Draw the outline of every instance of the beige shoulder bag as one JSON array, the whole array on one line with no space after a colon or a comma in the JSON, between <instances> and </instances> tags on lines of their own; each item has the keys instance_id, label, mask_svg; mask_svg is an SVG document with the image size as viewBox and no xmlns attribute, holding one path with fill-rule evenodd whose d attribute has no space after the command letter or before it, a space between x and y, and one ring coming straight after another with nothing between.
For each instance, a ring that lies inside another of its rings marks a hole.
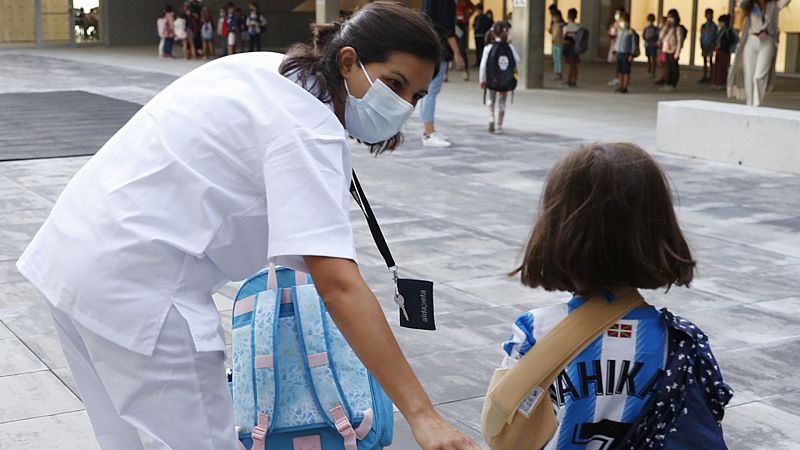
<instances>
[{"instance_id":1,"label":"beige shoulder bag","mask_svg":"<svg viewBox=\"0 0 800 450\"><path fill-rule=\"evenodd\" d=\"M601 297L592 297L583 305L564 319L535 345L513 368L496 370L490 382L482 413L482 429L484 437L492 450L538 450L545 446L555 433L557 426L556 416L549 397L549 388L564 367L601 334L634 308L646 305L638 291L634 290L610 302Z\"/></svg>"}]
</instances>

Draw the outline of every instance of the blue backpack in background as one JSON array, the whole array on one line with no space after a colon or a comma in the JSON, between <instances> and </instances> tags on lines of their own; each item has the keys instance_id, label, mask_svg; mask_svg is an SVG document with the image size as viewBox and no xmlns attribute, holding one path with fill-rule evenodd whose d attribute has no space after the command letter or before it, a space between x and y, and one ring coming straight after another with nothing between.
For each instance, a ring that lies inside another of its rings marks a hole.
<instances>
[{"instance_id":1,"label":"blue backpack in background","mask_svg":"<svg viewBox=\"0 0 800 450\"><path fill-rule=\"evenodd\" d=\"M309 276L291 269L270 267L249 278L241 287L234 301L232 327L232 351L233 377L231 385L236 423L242 449L255 450L273 449L320 450L378 450L390 445L393 437L393 406L388 397L354 353L330 317Z\"/></svg>"}]
</instances>

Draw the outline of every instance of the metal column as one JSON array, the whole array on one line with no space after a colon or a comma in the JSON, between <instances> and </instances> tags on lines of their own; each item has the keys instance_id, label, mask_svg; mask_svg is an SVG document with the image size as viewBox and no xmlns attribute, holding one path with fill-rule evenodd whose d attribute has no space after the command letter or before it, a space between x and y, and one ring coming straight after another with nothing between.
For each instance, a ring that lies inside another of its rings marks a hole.
<instances>
[{"instance_id":1,"label":"metal column","mask_svg":"<svg viewBox=\"0 0 800 450\"><path fill-rule=\"evenodd\" d=\"M690 36L691 40L690 44L690 48L689 65L694 67L695 63L695 54L697 42L697 31L698 9L698 0L693 0L692 7L691 27L690 32Z\"/></svg>"}]
</instances>

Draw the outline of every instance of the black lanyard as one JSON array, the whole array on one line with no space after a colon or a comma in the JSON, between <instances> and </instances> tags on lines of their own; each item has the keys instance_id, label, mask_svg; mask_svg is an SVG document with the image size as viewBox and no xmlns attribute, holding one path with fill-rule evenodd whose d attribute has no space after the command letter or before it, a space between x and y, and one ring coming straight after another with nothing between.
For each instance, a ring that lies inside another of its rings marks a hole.
<instances>
[{"instance_id":1,"label":"black lanyard","mask_svg":"<svg viewBox=\"0 0 800 450\"><path fill-rule=\"evenodd\" d=\"M354 199L361 209L366 219L374 241L380 252L389 270L396 274L397 268L387 243L377 220L374 215L367 198L363 190L354 170L352 171L352 182L350 188L350 192Z\"/></svg>"}]
</instances>

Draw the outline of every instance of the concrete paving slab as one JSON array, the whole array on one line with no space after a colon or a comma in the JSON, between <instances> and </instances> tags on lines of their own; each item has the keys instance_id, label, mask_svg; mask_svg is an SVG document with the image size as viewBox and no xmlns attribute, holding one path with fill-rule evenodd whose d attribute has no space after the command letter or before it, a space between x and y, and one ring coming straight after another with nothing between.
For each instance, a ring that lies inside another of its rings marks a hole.
<instances>
[{"instance_id":1,"label":"concrete paving slab","mask_svg":"<svg viewBox=\"0 0 800 450\"><path fill-rule=\"evenodd\" d=\"M726 413L724 429L727 444L734 449L767 450L797 450L797 444L800 440L800 416L785 411L759 402L754 402L748 404L730 408Z\"/></svg>"},{"instance_id":2,"label":"concrete paving slab","mask_svg":"<svg viewBox=\"0 0 800 450\"><path fill-rule=\"evenodd\" d=\"M795 317L762 308L757 304L749 305L733 306L714 310L712 314L701 311L688 313L684 316L695 323L700 325L709 337L712 347L719 352L757 346L779 342L784 342L791 339L800 338L800 321ZM747 324L744 326L732 326L732 324Z\"/></svg>"},{"instance_id":3,"label":"concrete paving slab","mask_svg":"<svg viewBox=\"0 0 800 450\"><path fill-rule=\"evenodd\" d=\"M68 368L68 363L64 356L57 333L52 333L36 334L24 336L24 344L45 364L47 368L54 369Z\"/></svg>"},{"instance_id":4,"label":"concrete paving slab","mask_svg":"<svg viewBox=\"0 0 800 450\"><path fill-rule=\"evenodd\" d=\"M792 414L798 415L800 412L800 387L795 393L775 396L764 400L764 402L772 406Z\"/></svg>"},{"instance_id":5,"label":"concrete paving slab","mask_svg":"<svg viewBox=\"0 0 800 450\"><path fill-rule=\"evenodd\" d=\"M73 412L46 416L6 423L0 423L0 449L7 450L40 450L44 448L55 450L100 450L99 446L95 441L88 417L84 411Z\"/></svg>"},{"instance_id":6,"label":"concrete paving slab","mask_svg":"<svg viewBox=\"0 0 800 450\"><path fill-rule=\"evenodd\" d=\"M0 339L0 377L21 374L43 370L47 370L47 367L21 340L14 338L8 339Z\"/></svg>"},{"instance_id":7,"label":"concrete paving slab","mask_svg":"<svg viewBox=\"0 0 800 450\"><path fill-rule=\"evenodd\" d=\"M77 397L50 371L34 372L0 377L0 393L3 393L3 400L0 404L0 424L7 422L71 412L83 409L83 405ZM13 392L17 395L9 395Z\"/></svg>"},{"instance_id":8,"label":"concrete paving slab","mask_svg":"<svg viewBox=\"0 0 800 450\"><path fill-rule=\"evenodd\" d=\"M756 347L726 351L721 351L715 344L716 340L711 339L711 347L718 359L719 364L726 381L734 388L735 394L732 403L736 405L743 404L761 399L779 397L797 392L800 385L800 373L790 361L795 360L800 350L800 339L793 339Z\"/></svg>"},{"instance_id":9,"label":"concrete paving slab","mask_svg":"<svg viewBox=\"0 0 800 450\"><path fill-rule=\"evenodd\" d=\"M0 340L10 339L14 339L16 338L12 332L0 321Z\"/></svg>"}]
</instances>

